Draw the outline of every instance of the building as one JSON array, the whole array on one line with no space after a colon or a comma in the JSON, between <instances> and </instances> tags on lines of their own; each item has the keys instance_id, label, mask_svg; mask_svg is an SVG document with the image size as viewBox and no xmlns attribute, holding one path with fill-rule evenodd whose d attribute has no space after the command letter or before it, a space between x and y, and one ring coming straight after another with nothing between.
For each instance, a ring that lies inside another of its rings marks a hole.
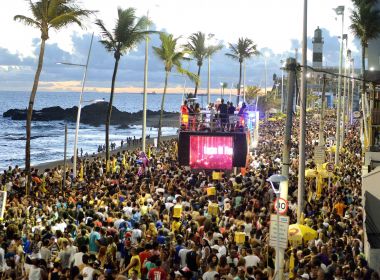
<instances>
[{"instance_id":1,"label":"building","mask_svg":"<svg viewBox=\"0 0 380 280\"><path fill-rule=\"evenodd\" d=\"M313 44L313 55L312 64L313 68L322 68L323 64L323 49L324 41L322 35L322 31L318 26L317 28L314 32L314 37L312 42Z\"/></svg>"},{"instance_id":2,"label":"building","mask_svg":"<svg viewBox=\"0 0 380 280\"><path fill-rule=\"evenodd\" d=\"M367 53L368 61L368 70L373 71L380 71L380 36L379 38L371 40L369 40L368 45ZM380 2L377 2L376 7L376 8L380 10Z\"/></svg>"}]
</instances>

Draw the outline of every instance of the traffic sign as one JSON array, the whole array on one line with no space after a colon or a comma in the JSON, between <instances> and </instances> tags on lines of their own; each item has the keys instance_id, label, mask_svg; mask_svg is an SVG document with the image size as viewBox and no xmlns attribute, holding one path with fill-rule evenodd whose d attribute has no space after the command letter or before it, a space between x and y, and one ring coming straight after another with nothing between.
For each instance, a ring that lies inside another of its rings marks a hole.
<instances>
[{"instance_id":1,"label":"traffic sign","mask_svg":"<svg viewBox=\"0 0 380 280\"><path fill-rule=\"evenodd\" d=\"M360 118L361 116L361 112L359 111L354 111L353 113L353 117L356 119Z\"/></svg>"},{"instance_id":2,"label":"traffic sign","mask_svg":"<svg viewBox=\"0 0 380 280\"><path fill-rule=\"evenodd\" d=\"M328 163L326 166L326 170L330 172L333 172L334 170L334 164L332 163Z\"/></svg>"},{"instance_id":3,"label":"traffic sign","mask_svg":"<svg viewBox=\"0 0 380 280\"><path fill-rule=\"evenodd\" d=\"M325 161L325 147L323 146L315 146L314 151L314 160L316 164L323 164Z\"/></svg>"},{"instance_id":4,"label":"traffic sign","mask_svg":"<svg viewBox=\"0 0 380 280\"><path fill-rule=\"evenodd\" d=\"M278 218L276 214L271 214L270 221L270 243L269 241L270 246L275 248L278 246L277 245L281 248L286 249L288 246L288 236L289 220L289 216L283 216L279 215ZM277 239L280 242L277 244ZM277 218L279 219L279 224L277 219Z\"/></svg>"},{"instance_id":5,"label":"traffic sign","mask_svg":"<svg viewBox=\"0 0 380 280\"><path fill-rule=\"evenodd\" d=\"M282 198L276 198L275 202L274 203L274 207L275 211L279 213L279 214L283 214L287 213L288 209L288 201Z\"/></svg>"}]
</instances>

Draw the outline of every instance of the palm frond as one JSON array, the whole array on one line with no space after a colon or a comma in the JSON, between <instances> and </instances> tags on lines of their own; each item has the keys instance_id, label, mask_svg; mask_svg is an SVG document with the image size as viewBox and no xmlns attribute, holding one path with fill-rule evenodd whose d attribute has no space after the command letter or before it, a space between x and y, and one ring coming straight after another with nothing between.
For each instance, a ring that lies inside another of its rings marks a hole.
<instances>
[{"instance_id":1,"label":"palm frond","mask_svg":"<svg viewBox=\"0 0 380 280\"><path fill-rule=\"evenodd\" d=\"M217 45L213 46L208 46L206 50L206 56L209 57L210 57L218 51L222 49L223 49L223 45Z\"/></svg>"},{"instance_id":2,"label":"palm frond","mask_svg":"<svg viewBox=\"0 0 380 280\"><path fill-rule=\"evenodd\" d=\"M16 15L15 17L14 15L14 20L17 21L24 23L25 25L39 28L41 27L40 23L31 18L21 15Z\"/></svg>"},{"instance_id":3,"label":"palm frond","mask_svg":"<svg viewBox=\"0 0 380 280\"><path fill-rule=\"evenodd\" d=\"M115 44L115 41L112 35L107 29L104 24L102 20L98 19L95 22L96 26L97 24L101 30L101 35L103 39L110 42L111 43Z\"/></svg>"},{"instance_id":4,"label":"palm frond","mask_svg":"<svg viewBox=\"0 0 380 280\"><path fill-rule=\"evenodd\" d=\"M78 9L74 9L76 10L69 10L66 12L62 14L60 14L49 20L49 26L57 30L68 25L72 23L76 23L79 26L83 28L82 19L88 17L91 13L92 15L93 11Z\"/></svg>"},{"instance_id":5,"label":"palm frond","mask_svg":"<svg viewBox=\"0 0 380 280\"><path fill-rule=\"evenodd\" d=\"M199 83L200 79L198 75L194 73L180 67L176 67L176 71L181 74L184 75L186 75L191 81L195 83Z\"/></svg>"}]
</instances>

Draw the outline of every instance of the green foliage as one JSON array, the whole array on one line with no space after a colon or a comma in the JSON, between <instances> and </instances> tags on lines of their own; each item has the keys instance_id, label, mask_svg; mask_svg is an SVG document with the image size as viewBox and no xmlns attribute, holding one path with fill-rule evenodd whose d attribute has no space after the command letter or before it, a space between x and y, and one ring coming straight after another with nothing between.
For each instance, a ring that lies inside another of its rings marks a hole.
<instances>
[{"instance_id":1,"label":"green foliage","mask_svg":"<svg viewBox=\"0 0 380 280\"><path fill-rule=\"evenodd\" d=\"M97 19L95 23L100 27L102 40L99 41L102 43L106 50L115 54L115 58L119 58L124 54L134 47L144 39L146 34L156 33L153 31L146 31L147 27L150 23L149 19L145 16L138 18L135 14L135 8L129 8L124 10L118 7L118 16L115 27L112 33L106 28L102 20Z\"/></svg>"},{"instance_id":2,"label":"green foliage","mask_svg":"<svg viewBox=\"0 0 380 280\"><path fill-rule=\"evenodd\" d=\"M260 95L261 88L260 88L256 86L247 86L245 93L245 97L248 102L249 103L256 102L257 97Z\"/></svg>"},{"instance_id":3,"label":"green foliage","mask_svg":"<svg viewBox=\"0 0 380 280\"><path fill-rule=\"evenodd\" d=\"M250 58L254 55L259 55L260 53L257 49L257 45L253 43L254 42L250 39L246 38L239 38L237 43L236 45L229 43L230 53L226 53L227 56L242 63L245 59L249 59Z\"/></svg>"},{"instance_id":4,"label":"green foliage","mask_svg":"<svg viewBox=\"0 0 380 280\"><path fill-rule=\"evenodd\" d=\"M87 17L94 12L89 10L81 9L76 5L74 0L42 0L35 2L29 0L29 6L32 13L32 17L22 15L18 15L14 16L14 20L24 23L26 25L34 27L40 29L41 33L41 37L46 41L49 37L48 32L50 28L57 30L59 30L68 25L74 23L82 27L82 19Z\"/></svg>"},{"instance_id":5,"label":"green foliage","mask_svg":"<svg viewBox=\"0 0 380 280\"><path fill-rule=\"evenodd\" d=\"M184 50L177 51L178 47L177 41L180 37L174 38L172 34L160 33L161 47L153 47L154 52L158 58L162 60L164 64L165 72L171 72L173 67L175 67L177 72L188 76L191 80L196 81L198 80L198 76L184 69L183 69L181 64L183 60L186 60L185 54L189 53Z\"/></svg>"},{"instance_id":6,"label":"green foliage","mask_svg":"<svg viewBox=\"0 0 380 280\"><path fill-rule=\"evenodd\" d=\"M203 65L203 62L204 58L213 50L206 48L206 43L205 34L201 32L196 32L198 33L193 33L189 38L188 42L185 46L185 50L191 54L197 61L197 66L200 66L199 67Z\"/></svg>"},{"instance_id":7,"label":"green foliage","mask_svg":"<svg viewBox=\"0 0 380 280\"><path fill-rule=\"evenodd\" d=\"M379 37L380 33L380 10L376 9L374 5L376 1L364 0L353 0L355 7L350 17L352 23L349 27L354 34L361 41L362 47L366 47L368 43L368 40L375 39Z\"/></svg>"}]
</instances>

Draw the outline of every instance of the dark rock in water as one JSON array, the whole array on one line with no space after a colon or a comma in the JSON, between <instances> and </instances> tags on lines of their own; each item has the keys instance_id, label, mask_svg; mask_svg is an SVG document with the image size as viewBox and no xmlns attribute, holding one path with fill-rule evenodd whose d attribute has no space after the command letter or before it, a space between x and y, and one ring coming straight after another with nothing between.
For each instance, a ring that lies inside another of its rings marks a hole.
<instances>
[{"instance_id":1,"label":"dark rock in water","mask_svg":"<svg viewBox=\"0 0 380 280\"><path fill-rule=\"evenodd\" d=\"M78 107L75 106L71 108L66 109L57 106L41 109L43 110L33 110L32 121L53 121L62 120L72 122L76 122ZM81 123L95 126L99 126L105 124L106 116L107 114L108 102L100 102L83 107L81 113ZM139 124L142 119L142 111L137 112L135 113L123 112L112 106L111 125L117 125L123 128L133 124ZM13 120L26 120L27 114L27 110L11 109L3 113L3 117L11 118ZM157 126L160 113L159 111L155 111L147 110L148 126ZM178 118L178 113L164 112L164 118Z\"/></svg>"}]
</instances>

